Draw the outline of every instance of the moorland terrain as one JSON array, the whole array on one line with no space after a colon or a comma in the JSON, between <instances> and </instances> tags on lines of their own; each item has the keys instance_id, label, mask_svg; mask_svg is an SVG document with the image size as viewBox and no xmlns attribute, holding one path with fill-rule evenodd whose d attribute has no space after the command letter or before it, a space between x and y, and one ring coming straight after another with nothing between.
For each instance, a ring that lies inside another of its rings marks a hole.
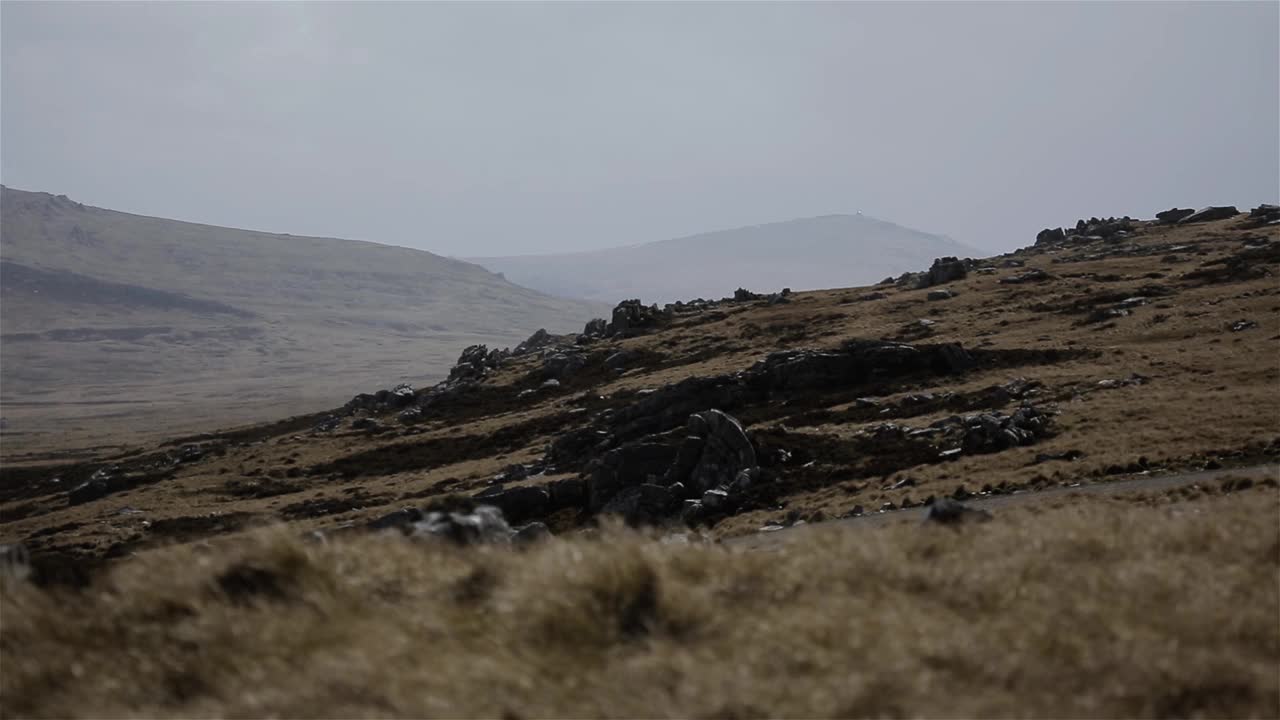
<instances>
[{"instance_id":1,"label":"moorland terrain","mask_svg":"<svg viewBox=\"0 0 1280 720\"><path fill-rule=\"evenodd\" d=\"M1088 218L998 258L946 258L874 286L781 294L743 291L723 300L657 306L626 302L574 334L536 333L512 349L467 347L444 382L415 391L365 392L327 411L150 444L73 463L7 465L0 473L0 536L11 558L3 592L4 715L36 716L836 716L1275 716L1280 713L1280 410L1280 207L1145 219Z\"/></svg>"}]
</instances>

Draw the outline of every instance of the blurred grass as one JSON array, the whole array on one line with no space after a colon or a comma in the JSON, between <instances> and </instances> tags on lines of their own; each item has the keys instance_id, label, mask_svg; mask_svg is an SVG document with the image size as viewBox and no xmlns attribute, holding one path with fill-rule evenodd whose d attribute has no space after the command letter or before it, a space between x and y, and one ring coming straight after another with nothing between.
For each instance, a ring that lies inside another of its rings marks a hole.
<instances>
[{"instance_id":1,"label":"blurred grass","mask_svg":"<svg viewBox=\"0 0 1280 720\"><path fill-rule=\"evenodd\" d=\"M614 527L600 536L551 542L525 551L416 544L398 537L372 536L317 545L278 528L214 546L178 546L124 561L84 592L52 591L7 581L0 595L0 709L5 717L851 717L859 716L1175 717L1280 717L1280 494L1271 486L1221 496L1150 498L1140 503L1093 497L1002 512L993 523L956 530L910 523L873 529L820 529L773 552L742 552L711 544L674 545Z\"/></svg>"}]
</instances>

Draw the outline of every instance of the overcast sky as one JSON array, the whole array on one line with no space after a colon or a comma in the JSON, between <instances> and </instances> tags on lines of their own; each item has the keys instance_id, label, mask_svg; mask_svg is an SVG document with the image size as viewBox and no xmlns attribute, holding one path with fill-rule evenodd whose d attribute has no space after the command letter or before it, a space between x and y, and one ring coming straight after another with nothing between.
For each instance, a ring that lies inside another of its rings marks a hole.
<instances>
[{"instance_id":1,"label":"overcast sky","mask_svg":"<svg viewBox=\"0 0 1280 720\"><path fill-rule=\"evenodd\" d=\"M65 194L83 202L138 213L273 231L365 239L469 256L599 248L805 216L858 211L993 250L1028 244L1038 229L1090 215L1148 215L1173 205L1276 202L1280 195L1280 3L703 3L428 4L424 3L6 3L0 4L0 175L7 186Z\"/></svg>"}]
</instances>

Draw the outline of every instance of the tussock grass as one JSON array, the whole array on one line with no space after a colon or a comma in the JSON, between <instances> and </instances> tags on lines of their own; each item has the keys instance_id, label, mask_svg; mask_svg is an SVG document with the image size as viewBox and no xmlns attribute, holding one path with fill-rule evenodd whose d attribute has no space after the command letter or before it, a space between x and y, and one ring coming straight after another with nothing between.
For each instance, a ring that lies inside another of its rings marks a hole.
<instances>
[{"instance_id":1,"label":"tussock grass","mask_svg":"<svg viewBox=\"0 0 1280 720\"><path fill-rule=\"evenodd\" d=\"M722 546L666 544L616 527L594 538L550 542L526 551L422 545L389 535L316 545L277 529L217 548L176 547L127 560L84 592L47 591L10 581L0 596L0 698L4 716L574 717L1149 716L1280 716L1280 495L1272 488L1256 488L1226 496L1137 505L1109 499L1076 499L1069 505L1008 510L994 522L956 530L911 524L869 529L815 529L801 541L767 552L743 552Z\"/></svg>"}]
</instances>

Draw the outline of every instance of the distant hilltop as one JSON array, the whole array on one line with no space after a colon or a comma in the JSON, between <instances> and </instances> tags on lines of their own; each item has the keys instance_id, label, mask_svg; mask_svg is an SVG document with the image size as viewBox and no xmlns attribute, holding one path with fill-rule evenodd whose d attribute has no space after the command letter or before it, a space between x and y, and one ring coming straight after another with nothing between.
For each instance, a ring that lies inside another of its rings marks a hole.
<instances>
[{"instance_id":1,"label":"distant hilltop","mask_svg":"<svg viewBox=\"0 0 1280 720\"><path fill-rule=\"evenodd\" d=\"M800 290L856 286L928 265L936 257L979 255L978 251L945 236L915 230L859 213L827 215L731 229L619 248L559 254L474 258L470 259L520 285L558 296L613 302L632 297L659 302L730 296L739 287L765 292L785 287Z\"/></svg>"}]
</instances>

